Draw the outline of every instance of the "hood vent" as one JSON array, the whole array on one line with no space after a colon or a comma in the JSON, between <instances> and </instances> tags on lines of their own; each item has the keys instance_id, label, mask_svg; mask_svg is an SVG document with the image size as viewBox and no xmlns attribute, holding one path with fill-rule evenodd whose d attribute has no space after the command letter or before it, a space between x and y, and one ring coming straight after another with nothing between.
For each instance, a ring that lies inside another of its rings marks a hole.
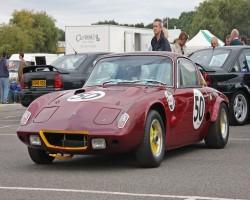
<instances>
[{"instance_id":1,"label":"hood vent","mask_svg":"<svg viewBox=\"0 0 250 200\"><path fill-rule=\"evenodd\" d=\"M85 89L79 89L75 91L74 95L81 94L79 93L84 93L85 91Z\"/></svg>"}]
</instances>

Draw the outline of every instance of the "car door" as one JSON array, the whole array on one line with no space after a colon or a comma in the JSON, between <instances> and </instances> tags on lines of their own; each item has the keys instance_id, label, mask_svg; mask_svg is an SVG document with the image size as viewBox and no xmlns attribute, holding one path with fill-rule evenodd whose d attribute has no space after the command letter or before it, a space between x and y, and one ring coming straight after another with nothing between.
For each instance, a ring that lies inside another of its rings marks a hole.
<instances>
[{"instance_id":1,"label":"car door","mask_svg":"<svg viewBox=\"0 0 250 200\"><path fill-rule=\"evenodd\" d=\"M243 83L246 87L250 88L250 49L244 49L241 53L238 60L239 64L239 68L241 73L242 73L243 77Z\"/></svg>"},{"instance_id":2,"label":"car door","mask_svg":"<svg viewBox=\"0 0 250 200\"><path fill-rule=\"evenodd\" d=\"M176 146L181 146L185 144L191 143L198 140L200 132L199 131L201 127L204 116L205 110L205 93L206 91L202 89L199 79L198 74L199 76L197 69L191 61L185 58L179 58L177 61L177 70L176 77L177 83L174 96L176 101L175 111L176 119L176 123L174 128L173 126L173 131L174 137L173 144Z\"/></svg>"}]
</instances>

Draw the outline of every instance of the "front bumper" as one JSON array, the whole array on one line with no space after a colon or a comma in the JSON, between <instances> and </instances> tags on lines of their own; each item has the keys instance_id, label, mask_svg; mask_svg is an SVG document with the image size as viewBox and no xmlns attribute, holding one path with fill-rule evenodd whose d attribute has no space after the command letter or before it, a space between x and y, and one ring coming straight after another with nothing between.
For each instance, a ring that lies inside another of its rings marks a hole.
<instances>
[{"instance_id":1,"label":"front bumper","mask_svg":"<svg viewBox=\"0 0 250 200\"><path fill-rule=\"evenodd\" d=\"M99 135L91 134L91 135L86 131L40 131L39 133L25 132L17 132L19 139L29 147L34 148L42 149L50 153L75 154L83 155L90 154L104 154L123 153L131 151L138 147L140 143L142 135L133 131L133 134L125 132L121 134L114 133L112 134L97 134ZM106 144L106 149L93 149L91 143L92 139L96 139L97 138L101 138L105 140ZM29 139L30 135L39 135L41 142L40 146L35 145L31 145ZM67 141L67 138L74 138L74 135L82 135L83 139L75 141L71 140ZM53 142L53 134L60 135L61 139L55 141L55 136ZM62 138L66 139L64 142L59 142Z\"/></svg>"}]
</instances>

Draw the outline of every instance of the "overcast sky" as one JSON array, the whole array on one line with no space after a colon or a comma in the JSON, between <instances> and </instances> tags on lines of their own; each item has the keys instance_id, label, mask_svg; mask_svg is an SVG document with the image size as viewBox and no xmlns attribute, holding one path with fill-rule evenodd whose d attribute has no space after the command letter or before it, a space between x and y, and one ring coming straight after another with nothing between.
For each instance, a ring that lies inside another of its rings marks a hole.
<instances>
[{"instance_id":1,"label":"overcast sky","mask_svg":"<svg viewBox=\"0 0 250 200\"><path fill-rule=\"evenodd\" d=\"M138 23L142 22L146 24L150 23L156 17L162 18L167 16L170 17L177 17L184 11L190 11L195 9L203 0L143 0L93 0L25 0L27 1L19 0L0 0L0 23L8 23L12 13L15 9L18 10L25 8L26 9L31 9L35 11L45 11L56 20L56 25L63 29L65 26L74 25L88 25L103 20L114 20L120 23Z\"/></svg>"}]
</instances>

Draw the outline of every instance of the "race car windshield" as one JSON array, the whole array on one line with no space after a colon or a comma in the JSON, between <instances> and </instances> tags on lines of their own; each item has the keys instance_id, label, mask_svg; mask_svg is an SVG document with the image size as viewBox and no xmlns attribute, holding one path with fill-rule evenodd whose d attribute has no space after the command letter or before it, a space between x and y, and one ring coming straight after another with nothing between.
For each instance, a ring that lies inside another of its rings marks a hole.
<instances>
[{"instance_id":1,"label":"race car windshield","mask_svg":"<svg viewBox=\"0 0 250 200\"><path fill-rule=\"evenodd\" d=\"M84 55L80 55L80 54L78 55L68 55L60 57L51 64L53 66L57 68L57 69L61 69L67 71L75 71L83 62L86 58L88 56Z\"/></svg>"},{"instance_id":2,"label":"race car windshield","mask_svg":"<svg viewBox=\"0 0 250 200\"><path fill-rule=\"evenodd\" d=\"M85 85L86 86L101 85L116 84L114 85L121 84L127 84L160 85L169 85L169 86L173 85L173 66L172 61L169 57L153 56L122 56L120 57L115 57L103 59L99 61L96 65L89 78Z\"/></svg>"},{"instance_id":3,"label":"race car windshield","mask_svg":"<svg viewBox=\"0 0 250 200\"><path fill-rule=\"evenodd\" d=\"M230 50L226 49L214 49L210 48L212 49L208 49L196 52L191 55L190 58L193 62L197 63L203 67L207 69L216 68L222 68L228 57L230 53Z\"/></svg>"}]
</instances>

